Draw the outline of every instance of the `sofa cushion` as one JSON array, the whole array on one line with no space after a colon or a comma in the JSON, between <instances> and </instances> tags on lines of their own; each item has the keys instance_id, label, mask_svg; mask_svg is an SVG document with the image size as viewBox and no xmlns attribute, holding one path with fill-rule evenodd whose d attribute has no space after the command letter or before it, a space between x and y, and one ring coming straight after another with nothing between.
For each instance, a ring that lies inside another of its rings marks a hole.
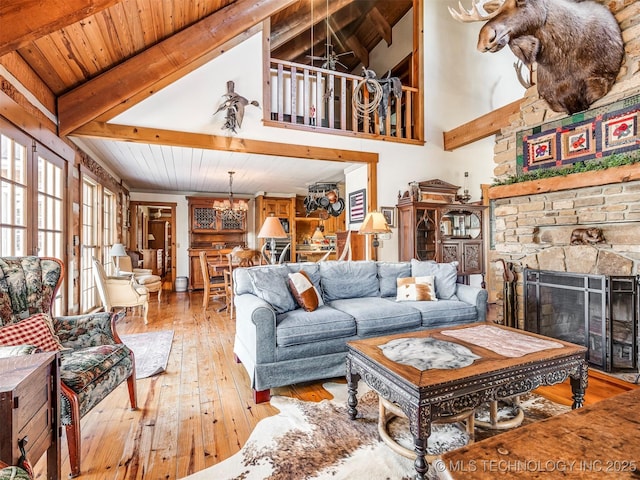
<instances>
[{"instance_id":1,"label":"sofa cushion","mask_svg":"<svg viewBox=\"0 0 640 480\"><path fill-rule=\"evenodd\" d=\"M376 297L380 294L377 273L377 267L375 262L371 261L329 261L320 263L321 285L325 303L335 300L368 297Z\"/></svg>"},{"instance_id":2,"label":"sofa cushion","mask_svg":"<svg viewBox=\"0 0 640 480\"><path fill-rule=\"evenodd\" d=\"M276 341L277 346L285 346L314 343L337 338L349 337L356 334L356 326L354 318L350 315L326 305L322 305L312 312L308 312L302 309L298 309L281 314L277 316Z\"/></svg>"},{"instance_id":3,"label":"sofa cushion","mask_svg":"<svg viewBox=\"0 0 640 480\"><path fill-rule=\"evenodd\" d=\"M330 306L354 317L357 327L357 335L362 336L367 336L390 333L400 330L415 328L420 326L422 319L419 311L413 308L406 303L398 303L378 297L342 299L331 302Z\"/></svg>"},{"instance_id":4,"label":"sofa cushion","mask_svg":"<svg viewBox=\"0 0 640 480\"><path fill-rule=\"evenodd\" d=\"M43 351L58 351L64 349L54 333L49 315L40 313L30 317L17 323L5 326L0 328L0 345L16 346L19 345L32 345L37 347Z\"/></svg>"},{"instance_id":5,"label":"sofa cushion","mask_svg":"<svg viewBox=\"0 0 640 480\"><path fill-rule=\"evenodd\" d=\"M457 270L458 262L442 263L438 263L431 261L420 261L413 259L411 261L411 276L417 277L422 276L433 275L435 278L436 295L438 299L450 299L455 296L457 277Z\"/></svg>"},{"instance_id":6,"label":"sofa cushion","mask_svg":"<svg viewBox=\"0 0 640 480\"><path fill-rule=\"evenodd\" d=\"M295 309L297 306L289 290L288 283L288 277L289 269L284 265L276 265L278 266L254 267L246 270L251 282L254 294L269 303L277 313L284 313Z\"/></svg>"},{"instance_id":7,"label":"sofa cushion","mask_svg":"<svg viewBox=\"0 0 640 480\"><path fill-rule=\"evenodd\" d=\"M303 271L308 275L314 285L319 288L321 283L320 268L318 263L314 262L300 262L298 263L287 263L286 266L289 271L293 273Z\"/></svg>"},{"instance_id":8,"label":"sofa cushion","mask_svg":"<svg viewBox=\"0 0 640 480\"><path fill-rule=\"evenodd\" d=\"M402 305L407 305L419 311L422 316L422 327L435 328L442 326L464 324L478 321L477 312L475 306L458 300L440 300L437 302L427 301L405 302Z\"/></svg>"},{"instance_id":9,"label":"sofa cushion","mask_svg":"<svg viewBox=\"0 0 640 480\"><path fill-rule=\"evenodd\" d=\"M397 294L397 279L409 277L411 276L411 264L408 262L377 262L377 268L379 281L380 295L383 297L395 297Z\"/></svg>"},{"instance_id":10,"label":"sofa cushion","mask_svg":"<svg viewBox=\"0 0 640 480\"><path fill-rule=\"evenodd\" d=\"M313 284L308 275L303 269L302 271L288 274L289 280L289 287L298 305L307 311L314 311L322 302L319 292Z\"/></svg>"},{"instance_id":11,"label":"sofa cushion","mask_svg":"<svg viewBox=\"0 0 640 480\"><path fill-rule=\"evenodd\" d=\"M433 276L423 276L421 277L417 277L397 278L397 292L396 301L438 301L435 293L434 278Z\"/></svg>"}]
</instances>

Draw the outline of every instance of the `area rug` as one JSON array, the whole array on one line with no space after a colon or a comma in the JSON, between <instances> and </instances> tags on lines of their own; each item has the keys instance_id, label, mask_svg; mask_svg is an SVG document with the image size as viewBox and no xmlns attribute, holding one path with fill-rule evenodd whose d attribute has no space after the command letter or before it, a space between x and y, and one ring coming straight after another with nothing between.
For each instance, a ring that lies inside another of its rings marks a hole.
<instances>
[{"instance_id":1,"label":"area rug","mask_svg":"<svg viewBox=\"0 0 640 480\"><path fill-rule=\"evenodd\" d=\"M125 335L120 335L121 340L134 352L136 367L136 378L140 379L149 377L165 371L171 349L174 332L171 330L158 331Z\"/></svg>"},{"instance_id":2,"label":"area rug","mask_svg":"<svg viewBox=\"0 0 640 480\"><path fill-rule=\"evenodd\" d=\"M323 386L334 395L334 399L318 402L306 402L286 397L274 396L271 400L272 405L280 410L279 414L265 419L258 423L245 445L238 453L222 462L185 478L189 480L228 480L232 479L253 480L289 480L293 479L338 480L364 479L369 480L409 480L415 478L413 461L394 452L380 440L377 428L378 410L377 394L367 389L360 397L358 405L358 419L349 420L346 408L347 389L345 384L328 383ZM457 424L433 425L433 433L429 440L429 454L443 453L465 430ZM533 394L528 394L523 400L526 418L525 422L530 423L529 410L535 410L535 420L567 411L569 407L560 406ZM388 429L392 438L408 448L414 448L406 419L395 419L389 422ZM488 431L481 434L486 437L498 433ZM361 382L358 390L364 390Z\"/></svg>"}]
</instances>

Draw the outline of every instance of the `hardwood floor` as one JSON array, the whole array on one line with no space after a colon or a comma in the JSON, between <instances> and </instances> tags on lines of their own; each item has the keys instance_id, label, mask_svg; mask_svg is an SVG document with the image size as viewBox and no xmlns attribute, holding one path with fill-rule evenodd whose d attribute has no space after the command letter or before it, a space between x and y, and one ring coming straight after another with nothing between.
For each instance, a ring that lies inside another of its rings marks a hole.
<instances>
[{"instance_id":1,"label":"hardwood floor","mask_svg":"<svg viewBox=\"0 0 640 480\"><path fill-rule=\"evenodd\" d=\"M279 412L268 403L257 405L253 403L246 373L241 365L235 363L232 350L235 322L225 313L215 313L221 305L213 301L205 311L202 307L202 292L165 293L160 302L154 300L150 303L149 324L145 326L138 312L130 312L117 324L118 332L124 334L161 330L174 330L174 339L166 373L137 381L139 410L129 410L126 384L122 385L81 420L82 474L79 478L88 480L133 479L178 479L222 461L239 450L259 420ZM590 403L619 393L634 386L624 382L591 378L586 400ZM275 389L273 393L314 401L332 397L318 382ZM568 384L546 388L545 394L569 403L571 394ZM62 438L62 474L65 479L70 471L66 439ZM44 478L45 461L40 461L36 466L37 477Z\"/></svg>"}]
</instances>

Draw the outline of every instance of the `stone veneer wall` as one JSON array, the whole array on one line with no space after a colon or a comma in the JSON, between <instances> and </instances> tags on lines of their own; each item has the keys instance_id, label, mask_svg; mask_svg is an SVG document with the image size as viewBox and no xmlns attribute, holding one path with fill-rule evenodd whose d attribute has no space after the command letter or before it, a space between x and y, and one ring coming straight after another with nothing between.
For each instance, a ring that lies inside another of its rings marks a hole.
<instances>
[{"instance_id":1,"label":"stone veneer wall","mask_svg":"<svg viewBox=\"0 0 640 480\"><path fill-rule=\"evenodd\" d=\"M527 195L516 192L507 197L494 194L500 187L490 189L489 195L493 200L492 246L490 251L487 273L490 278L490 298L497 298L499 320L502 320L502 304L503 270L499 258L513 263L517 272L518 316L519 326L523 324L522 271L524 267L579 273L624 274L640 274L640 181L608 184L583 188L565 188L558 181L557 191ZM625 45L625 59L617 80L609 94L595 103L592 108L640 93L640 0L606 0L602 2L609 7L620 24ZM516 133L524 128L538 125L565 116L549 109L545 101L539 98L535 85L526 91L520 113L510 117L511 125L497 136L494 151L494 176L499 179L516 173ZM602 227L606 243L589 246L570 246L571 231L577 227Z\"/></svg>"}]
</instances>

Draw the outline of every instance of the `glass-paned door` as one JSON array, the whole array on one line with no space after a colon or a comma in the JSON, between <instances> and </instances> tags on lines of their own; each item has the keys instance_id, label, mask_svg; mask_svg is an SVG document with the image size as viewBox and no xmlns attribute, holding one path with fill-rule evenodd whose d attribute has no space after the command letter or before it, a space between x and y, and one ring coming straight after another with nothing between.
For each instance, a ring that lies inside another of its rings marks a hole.
<instances>
[{"instance_id":1,"label":"glass-paned door","mask_svg":"<svg viewBox=\"0 0 640 480\"><path fill-rule=\"evenodd\" d=\"M99 244L98 225L98 184L86 176L83 176L82 185L82 205L81 216L82 220L81 237L81 260L80 275L81 293L80 298L81 304L80 306L81 312L86 312L98 306L99 303L97 294L97 290L94 283L92 269L92 257L100 258L98 248Z\"/></svg>"},{"instance_id":2,"label":"glass-paned door","mask_svg":"<svg viewBox=\"0 0 640 480\"><path fill-rule=\"evenodd\" d=\"M23 256L34 252L28 252L27 237L28 230L27 219L27 157L29 149L27 145L28 139L7 135L3 132L0 136L1 150L0 195L0 227L1 233L0 256Z\"/></svg>"},{"instance_id":3,"label":"glass-paned door","mask_svg":"<svg viewBox=\"0 0 640 480\"><path fill-rule=\"evenodd\" d=\"M115 195L107 189L103 189L102 199L102 262L105 267L105 271L110 275L115 274L115 267L110 256L111 246L115 243L116 237L116 202Z\"/></svg>"},{"instance_id":4,"label":"glass-paned door","mask_svg":"<svg viewBox=\"0 0 640 480\"><path fill-rule=\"evenodd\" d=\"M44 158L39 155L38 163L38 255L43 256L62 258L64 253L63 246L64 220L63 199L64 185L62 168Z\"/></svg>"},{"instance_id":5,"label":"glass-paned door","mask_svg":"<svg viewBox=\"0 0 640 480\"><path fill-rule=\"evenodd\" d=\"M65 229L64 200L65 185L64 164L54 159L46 158L44 153L38 155L37 180L37 254L42 257L52 257L64 260L64 237ZM53 315L59 315L63 314L63 293L65 289L64 281L58 290L53 307Z\"/></svg>"},{"instance_id":6,"label":"glass-paned door","mask_svg":"<svg viewBox=\"0 0 640 480\"><path fill-rule=\"evenodd\" d=\"M32 255L52 257L65 261L65 248L66 220L65 215L66 169L67 163L60 157L4 120L0 119L0 256L21 256ZM58 289L53 308L54 315L64 314L65 284Z\"/></svg>"}]
</instances>

